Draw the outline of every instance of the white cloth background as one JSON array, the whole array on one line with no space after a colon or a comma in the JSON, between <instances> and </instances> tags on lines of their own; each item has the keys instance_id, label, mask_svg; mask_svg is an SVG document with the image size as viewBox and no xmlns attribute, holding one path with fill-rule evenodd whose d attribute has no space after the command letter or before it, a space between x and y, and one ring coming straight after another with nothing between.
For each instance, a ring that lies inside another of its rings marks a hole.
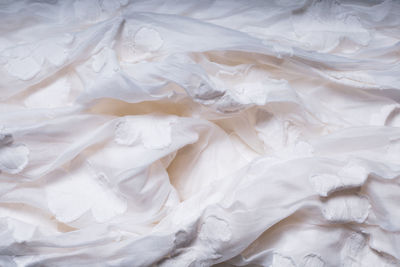
<instances>
[{"instance_id":1,"label":"white cloth background","mask_svg":"<svg viewBox=\"0 0 400 267\"><path fill-rule=\"evenodd\" d=\"M2 1L0 7L0 266L213 266L327 267L332 266L400 266L400 1L226 1L95 0L57 1Z\"/></svg>"}]
</instances>

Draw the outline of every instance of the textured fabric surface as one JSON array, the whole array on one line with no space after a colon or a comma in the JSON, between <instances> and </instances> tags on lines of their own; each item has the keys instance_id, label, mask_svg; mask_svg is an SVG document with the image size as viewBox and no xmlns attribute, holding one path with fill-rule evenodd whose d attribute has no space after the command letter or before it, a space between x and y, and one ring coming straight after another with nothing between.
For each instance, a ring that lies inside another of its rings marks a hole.
<instances>
[{"instance_id":1,"label":"textured fabric surface","mask_svg":"<svg viewBox=\"0 0 400 267\"><path fill-rule=\"evenodd\" d=\"M276 1L142 0L0 1L0 266L90 266L166 266L181 267L214 266L331 267L400 266L400 1Z\"/></svg>"}]
</instances>

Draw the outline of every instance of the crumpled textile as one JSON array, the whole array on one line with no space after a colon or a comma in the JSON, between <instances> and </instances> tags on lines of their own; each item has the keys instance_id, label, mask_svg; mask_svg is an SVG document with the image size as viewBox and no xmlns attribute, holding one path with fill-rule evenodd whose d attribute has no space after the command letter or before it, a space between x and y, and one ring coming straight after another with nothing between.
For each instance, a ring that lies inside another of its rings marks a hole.
<instances>
[{"instance_id":1,"label":"crumpled textile","mask_svg":"<svg viewBox=\"0 0 400 267\"><path fill-rule=\"evenodd\" d=\"M0 266L52 266L130 266L221 266L326 267L400 266L400 1L363 1L349 0L327 1L141 0L6 1L0 1Z\"/></svg>"}]
</instances>

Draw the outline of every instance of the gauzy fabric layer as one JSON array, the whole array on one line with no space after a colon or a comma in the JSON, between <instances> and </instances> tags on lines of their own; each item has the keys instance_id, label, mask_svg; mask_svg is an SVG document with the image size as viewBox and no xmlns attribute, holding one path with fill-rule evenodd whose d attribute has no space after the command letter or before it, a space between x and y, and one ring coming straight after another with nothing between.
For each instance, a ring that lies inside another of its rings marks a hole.
<instances>
[{"instance_id":1,"label":"gauzy fabric layer","mask_svg":"<svg viewBox=\"0 0 400 267\"><path fill-rule=\"evenodd\" d=\"M69 266L171 266L175 267L218 266L326 267L331 266L400 266L400 1L246 1L144 0L6 1L0 3L0 266Z\"/></svg>"}]
</instances>

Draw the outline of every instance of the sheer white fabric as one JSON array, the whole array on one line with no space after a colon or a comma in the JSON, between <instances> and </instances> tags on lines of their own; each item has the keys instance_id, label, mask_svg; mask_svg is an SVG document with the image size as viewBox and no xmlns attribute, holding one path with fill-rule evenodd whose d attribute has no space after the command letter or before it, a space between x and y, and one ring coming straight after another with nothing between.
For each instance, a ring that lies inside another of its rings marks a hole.
<instances>
[{"instance_id":1,"label":"sheer white fabric","mask_svg":"<svg viewBox=\"0 0 400 267\"><path fill-rule=\"evenodd\" d=\"M0 1L0 266L244 266L303 267L342 266L399 266L400 260L400 3L396 1L219 1L101 0L49 1Z\"/></svg>"}]
</instances>

